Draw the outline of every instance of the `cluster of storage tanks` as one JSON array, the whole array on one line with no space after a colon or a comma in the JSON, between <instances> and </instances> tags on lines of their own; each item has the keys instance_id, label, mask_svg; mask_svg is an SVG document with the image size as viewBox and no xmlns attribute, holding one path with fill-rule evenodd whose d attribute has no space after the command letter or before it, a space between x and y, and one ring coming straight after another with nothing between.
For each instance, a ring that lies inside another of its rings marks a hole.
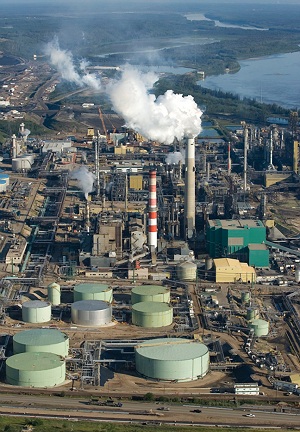
<instances>
[{"instance_id":1,"label":"cluster of storage tanks","mask_svg":"<svg viewBox=\"0 0 300 432\"><path fill-rule=\"evenodd\" d=\"M64 383L66 370L65 358L68 354L69 341L66 335L57 330L51 329L35 329L17 333L13 339L13 355L6 360L6 379L8 384L29 387L54 387ZM204 377L209 369L209 352L207 347L199 341L181 338L164 338L144 341L135 347L136 372L147 378L168 381L185 382L194 380ZM74 286L74 302L71 306L71 319L74 324L85 326L100 326L108 324L112 321L112 310L111 303L113 299L112 288L107 285L95 283L83 283ZM172 324L173 318L173 310L170 304L170 290L165 287L154 285L134 286L131 291L132 313L132 323L137 326L151 328L168 326ZM58 305L61 301L61 292L59 284L53 283L48 286L48 302L42 301L28 301L23 304L22 312L23 320L30 323L43 323L51 320L51 305Z\"/></svg>"},{"instance_id":2,"label":"cluster of storage tanks","mask_svg":"<svg viewBox=\"0 0 300 432\"><path fill-rule=\"evenodd\" d=\"M74 287L74 301L71 305L71 323L81 326L91 327L109 325L112 321L112 312L113 290L109 285L98 283L80 283ZM173 321L173 309L170 303L170 292L169 288L155 285L143 285L134 287L131 292L132 314L132 324L137 326L153 328L156 327L163 327L171 325ZM51 306L58 306L61 302L61 289L59 284L55 283L51 283L47 288L48 292L48 301L33 300L22 303L22 318L24 322L31 323L48 323L51 319Z\"/></svg>"},{"instance_id":3,"label":"cluster of storage tanks","mask_svg":"<svg viewBox=\"0 0 300 432\"><path fill-rule=\"evenodd\" d=\"M40 388L57 386L63 384L65 380L66 370L66 363L65 358L67 357L69 348L69 339L65 334L55 329L34 329L20 332L13 336L13 355L6 360L6 379L7 383L15 386L34 387Z\"/></svg>"},{"instance_id":4,"label":"cluster of storage tanks","mask_svg":"<svg viewBox=\"0 0 300 432\"><path fill-rule=\"evenodd\" d=\"M171 325L173 321L173 309L170 305L170 290L165 287L153 285L143 285L134 287L131 292L132 314L132 324L142 327L154 328L155 327L163 327Z\"/></svg>"}]
</instances>

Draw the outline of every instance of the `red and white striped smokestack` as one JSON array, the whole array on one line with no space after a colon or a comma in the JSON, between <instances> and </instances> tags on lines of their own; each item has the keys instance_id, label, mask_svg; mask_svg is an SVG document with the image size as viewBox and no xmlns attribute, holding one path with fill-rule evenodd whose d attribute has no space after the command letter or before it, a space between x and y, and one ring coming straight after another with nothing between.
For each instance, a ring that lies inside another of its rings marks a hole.
<instances>
[{"instance_id":1,"label":"red and white striped smokestack","mask_svg":"<svg viewBox=\"0 0 300 432\"><path fill-rule=\"evenodd\" d=\"M156 171L149 171L149 202L148 233L148 241L150 249L157 248L157 204L156 181Z\"/></svg>"}]
</instances>

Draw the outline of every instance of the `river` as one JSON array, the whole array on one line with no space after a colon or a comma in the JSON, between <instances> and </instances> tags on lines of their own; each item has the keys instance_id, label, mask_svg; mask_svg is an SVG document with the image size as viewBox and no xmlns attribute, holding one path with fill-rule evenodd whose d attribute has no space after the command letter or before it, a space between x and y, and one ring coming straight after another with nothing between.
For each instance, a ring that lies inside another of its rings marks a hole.
<instances>
[{"instance_id":1,"label":"river","mask_svg":"<svg viewBox=\"0 0 300 432\"><path fill-rule=\"evenodd\" d=\"M300 89L299 82L300 60L300 51L296 52L276 55L266 57L240 61L241 69L236 73L206 77L204 81L198 81L202 87L237 94L242 97L248 97L266 103L275 103L286 108L292 109L300 107Z\"/></svg>"}]
</instances>

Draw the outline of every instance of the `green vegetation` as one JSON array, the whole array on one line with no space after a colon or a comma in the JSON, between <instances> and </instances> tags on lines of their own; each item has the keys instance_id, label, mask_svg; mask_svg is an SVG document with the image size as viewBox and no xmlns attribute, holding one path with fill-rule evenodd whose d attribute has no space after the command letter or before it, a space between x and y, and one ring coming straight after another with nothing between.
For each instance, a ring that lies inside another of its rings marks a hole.
<instances>
[{"instance_id":1,"label":"green vegetation","mask_svg":"<svg viewBox=\"0 0 300 432\"><path fill-rule=\"evenodd\" d=\"M8 121L0 120L0 143L2 143L13 134L14 134L18 135L19 129L19 127L22 122L21 118L20 120L14 121ZM45 127L38 124L31 120L29 120L23 119L26 123L26 128L30 130L31 131L31 135L36 136L44 135L49 133L49 132Z\"/></svg>"},{"instance_id":2,"label":"green vegetation","mask_svg":"<svg viewBox=\"0 0 300 432\"><path fill-rule=\"evenodd\" d=\"M241 98L237 95L220 91L216 91L204 88L197 84L197 78L195 74L187 74L179 76L173 76L159 80L155 89L156 94L162 94L168 89L172 88L175 93L179 93L185 95L191 94L199 106L203 108L208 116L226 118L231 121L237 121L244 120L249 122L265 124L267 116L283 116L288 117L290 111L274 104L271 105L259 103L253 99L245 98Z\"/></svg>"},{"instance_id":3,"label":"green vegetation","mask_svg":"<svg viewBox=\"0 0 300 432\"><path fill-rule=\"evenodd\" d=\"M86 432L141 432L145 430L145 426L141 424L134 425L130 424L99 423L84 421L51 420L49 419L33 419L6 417L0 417L0 430L6 432L20 432L22 427L26 427L33 426L33 431L36 432ZM199 427L195 426L191 427L187 426L177 426L175 430L179 432L181 431L190 432L194 431L203 432L228 432L228 428L218 427ZM163 424L159 426L159 431L164 432L169 432L174 431L174 426L164 426ZM157 432L157 425L148 424L146 428L148 432ZM230 432L241 432L244 430L248 430L248 428L234 427L230 427ZM262 429L251 427L251 432L258 432ZM263 429L266 432L272 432L273 429ZM279 429L283 432L287 432L287 430Z\"/></svg>"}]
</instances>

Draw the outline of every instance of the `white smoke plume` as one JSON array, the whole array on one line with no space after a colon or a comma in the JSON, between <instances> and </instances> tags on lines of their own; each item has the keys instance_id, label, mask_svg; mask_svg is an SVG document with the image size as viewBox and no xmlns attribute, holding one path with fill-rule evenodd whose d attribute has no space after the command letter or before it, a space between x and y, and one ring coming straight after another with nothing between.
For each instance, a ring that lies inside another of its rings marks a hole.
<instances>
[{"instance_id":1,"label":"white smoke plume","mask_svg":"<svg viewBox=\"0 0 300 432\"><path fill-rule=\"evenodd\" d=\"M32 132L28 129L24 129L24 131L19 133L21 134L21 135L26 137L30 135L29 134Z\"/></svg>"},{"instance_id":2,"label":"white smoke plume","mask_svg":"<svg viewBox=\"0 0 300 432\"><path fill-rule=\"evenodd\" d=\"M182 153L177 151L177 152L168 153L168 154L165 160L166 164L170 165L179 164L180 162L184 162L185 159Z\"/></svg>"},{"instance_id":3,"label":"white smoke plume","mask_svg":"<svg viewBox=\"0 0 300 432\"><path fill-rule=\"evenodd\" d=\"M107 88L114 108L118 114L122 116L126 122L127 126L137 131L149 139L168 144L172 144L176 137L179 141L186 137L196 137L201 131L201 118L202 112L197 106L192 96L184 96L181 94L176 94L171 90L167 90L165 94L156 98L155 95L149 93L158 78L155 74L151 73L144 74L130 66L126 66L123 72L120 80L114 82Z\"/></svg>"},{"instance_id":4,"label":"white smoke plume","mask_svg":"<svg viewBox=\"0 0 300 432\"><path fill-rule=\"evenodd\" d=\"M96 177L93 173L89 171L87 167L83 166L78 169L70 173L70 178L78 181L78 187L82 190L84 194L86 199L88 199L88 194L92 192L93 190L93 185L96 178Z\"/></svg>"},{"instance_id":5,"label":"white smoke plume","mask_svg":"<svg viewBox=\"0 0 300 432\"><path fill-rule=\"evenodd\" d=\"M57 70L63 79L69 82L74 83L81 87L85 86L85 85L95 90L99 90L101 86L100 80L93 74L86 73L87 62L83 60L80 64L78 72L75 66L72 53L70 51L61 49L57 38L54 38L52 42L50 42L46 45L45 52L49 58L51 63Z\"/></svg>"}]
</instances>

